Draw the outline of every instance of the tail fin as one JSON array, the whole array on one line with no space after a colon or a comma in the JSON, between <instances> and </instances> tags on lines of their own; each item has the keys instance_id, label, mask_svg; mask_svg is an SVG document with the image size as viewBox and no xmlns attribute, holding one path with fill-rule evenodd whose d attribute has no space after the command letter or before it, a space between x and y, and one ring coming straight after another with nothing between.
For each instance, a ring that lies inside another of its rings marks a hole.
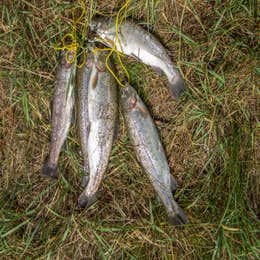
<instances>
[{"instance_id":1,"label":"tail fin","mask_svg":"<svg viewBox=\"0 0 260 260\"><path fill-rule=\"evenodd\" d=\"M178 211L177 209L174 213L170 214L169 215L169 222L173 225L182 225L187 223L188 221L187 217L182 208L178 207Z\"/></svg>"},{"instance_id":2,"label":"tail fin","mask_svg":"<svg viewBox=\"0 0 260 260\"><path fill-rule=\"evenodd\" d=\"M184 81L178 71L178 74L169 81L169 85L170 93L173 98L178 101L182 93L185 91L186 87Z\"/></svg>"},{"instance_id":3,"label":"tail fin","mask_svg":"<svg viewBox=\"0 0 260 260\"><path fill-rule=\"evenodd\" d=\"M174 225L182 225L187 223L188 221L187 217L183 210L173 198L171 201L171 206L169 211L168 209L169 222Z\"/></svg>"},{"instance_id":4,"label":"tail fin","mask_svg":"<svg viewBox=\"0 0 260 260\"><path fill-rule=\"evenodd\" d=\"M42 170L42 172L41 172L43 176L52 177L50 178L57 179L58 177L58 168L57 166L53 167L50 166L48 162L48 158L46 158L43 165Z\"/></svg>"},{"instance_id":5,"label":"tail fin","mask_svg":"<svg viewBox=\"0 0 260 260\"><path fill-rule=\"evenodd\" d=\"M78 206L81 208L88 208L97 201L98 197L97 198L97 194L95 194L91 196L86 196L84 192L83 190L83 192L79 197L78 202Z\"/></svg>"}]
</instances>

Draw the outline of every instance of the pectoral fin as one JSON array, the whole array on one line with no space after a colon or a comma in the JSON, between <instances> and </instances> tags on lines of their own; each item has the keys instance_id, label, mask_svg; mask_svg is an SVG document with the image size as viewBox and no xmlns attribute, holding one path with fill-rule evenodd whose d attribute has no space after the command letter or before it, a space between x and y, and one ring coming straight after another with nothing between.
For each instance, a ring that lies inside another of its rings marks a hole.
<instances>
[{"instance_id":1,"label":"pectoral fin","mask_svg":"<svg viewBox=\"0 0 260 260\"><path fill-rule=\"evenodd\" d=\"M186 87L184 81L181 76L182 75L177 75L170 81L169 82L169 87L171 96L176 100L178 100L183 92L185 91Z\"/></svg>"},{"instance_id":2,"label":"pectoral fin","mask_svg":"<svg viewBox=\"0 0 260 260\"><path fill-rule=\"evenodd\" d=\"M142 107L139 103L136 107L139 111L141 115L145 118L147 118L149 115L149 113L143 105Z\"/></svg>"},{"instance_id":3,"label":"pectoral fin","mask_svg":"<svg viewBox=\"0 0 260 260\"><path fill-rule=\"evenodd\" d=\"M113 137L113 143L114 145L116 141L119 133L119 119L117 115L115 122L115 125Z\"/></svg>"},{"instance_id":4,"label":"pectoral fin","mask_svg":"<svg viewBox=\"0 0 260 260\"><path fill-rule=\"evenodd\" d=\"M98 73L96 72L92 79L91 84L91 86L94 90L96 88L98 81Z\"/></svg>"},{"instance_id":5,"label":"pectoral fin","mask_svg":"<svg viewBox=\"0 0 260 260\"><path fill-rule=\"evenodd\" d=\"M171 175L170 174L171 178L171 190L173 194L174 195L177 189L178 185L176 179Z\"/></svg>"}]
</instances>

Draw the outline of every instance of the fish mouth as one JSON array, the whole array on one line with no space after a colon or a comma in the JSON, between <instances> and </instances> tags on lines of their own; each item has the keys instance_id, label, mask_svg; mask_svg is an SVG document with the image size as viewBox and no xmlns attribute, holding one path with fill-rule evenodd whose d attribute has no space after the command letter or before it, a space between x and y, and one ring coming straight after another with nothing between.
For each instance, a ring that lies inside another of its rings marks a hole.
<instances>
[{"instance_id":1,"label":"fish mouth","mask_svg":"<svg viewBox=\"0 0 260 260\"><path fill-rule=\"evenodd\" d=\"M92 20L89 25L89 26L91 30L92 31L96 31L98 27L98 23L99 24L97 20Z\"/></svg>"},{"instance_id":2,"label":"fish mouth","mask_svg":"<svg viewBox=\"0 0 260 260\"><path fill-rule=\"evenodd\" d=\"M60 53L59 60L60 58L60 62L62 66L65 66L65 68L69 69L73 66L72 65L74 62L76 56L74 55L76 55L75 51L71 50L67 51L63 50Z\"/></svg>"},{"instance_id":3,"label":"fish mouth","mask_svg":"<svg viewBox=\"0 0 260 260\"><path fill-rule=\"evenodd\" d=\"M105 26L103 25L106 25L108 21L107 19L103 19L102 17L96 17L90 21L89 26L91 31L96 32L101 28Z\"/></svg>"},{"instance_id":4,"label":"fish mouth","mask_svg":"<svg viewBox=\"0 0 260 260\"><path fill-rule=\"evenodd\" d=\"M109 18L100 16L97 16L91 20L89 24L89 26L91 30L91 31L96 32L100 29L102 30L106 30L111 26L111 22L113 25L113 21L116 19L112 17Z\"/></svg>"},{"instance_id":5,"label":"fish mouth","mask_svg":"<svg viewBox=\"0 0 260 260\"><path fill-rule=\"evenodd\" d=\"M127 82L124 84L124 87L121 87L120 90L122 97L123 97L125 98L130 96L131 92L131 88L132 88L130 84Z\"/></svg>"}]
</instances>

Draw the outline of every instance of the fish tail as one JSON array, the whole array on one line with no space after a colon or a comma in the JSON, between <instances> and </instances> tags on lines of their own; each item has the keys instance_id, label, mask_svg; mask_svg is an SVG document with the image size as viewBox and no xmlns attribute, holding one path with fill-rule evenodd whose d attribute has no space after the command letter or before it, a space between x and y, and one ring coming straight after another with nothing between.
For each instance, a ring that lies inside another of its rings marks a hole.
<instances>
[{"instance_id":1,"label":"fish tail","mask_svg":"<svg viewBox=\"0 0 260 260\"><path fill-rule=\"evenodd\" d=\"M88 208L97 201L98 197L97 199L97 194L94 194L90 196L85 195L85 194L84 190L83 193L79 196L78 201L78 206L81 208Z\"/></svg>"},{"instance_id":2,"label":"fish tail","mask_svg":"<svg viewBox=\"0 0 260 260\"><path fill-rule=\"evenodd\" d=\"M169 87L171 96L176 100L179 100L180 97L183 92L185 91L186 87L184 81L179 73L177 75L170 80L169 81Z\"/></svg>"},{"instance_id":3,"label":"fish tail","mask_svg":"<svg viewBox=\"0 0 260 260\"><path fill-rule=\"evenodd\" d=\"M43 164L42 171L43 172L41 172L43 176L47 176L53 178L53 179L57 179L58 177L58 167L56 166L50 166L49 161L47 156Z\"/></svg>"},{"instance_id":4,"label":"fish tail","mask_svg":"<svg viewBox=\"0 0 260 260\"><path fill-rule=\"evenodd\" d=\"M173 208L175 208L175 210L169 213L169 222L173 225L182 225L188 223L188 220L186 215L181 207L178 206Z\"/></svg>"}]
</instances>

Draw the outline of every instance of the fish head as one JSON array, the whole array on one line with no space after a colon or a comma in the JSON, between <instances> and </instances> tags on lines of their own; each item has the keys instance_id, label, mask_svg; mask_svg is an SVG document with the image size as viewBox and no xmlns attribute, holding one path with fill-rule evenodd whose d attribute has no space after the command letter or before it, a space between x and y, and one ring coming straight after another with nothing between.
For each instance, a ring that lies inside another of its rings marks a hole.
<instances>
[{"instance_id":1,"label":"fish head","mask_svg":"<svg viewBox=\"0 0 260 260\"><path fill-rule=\"evenodd\" d=\"M96 20L92 20L89 25L89 26L91 30L92 31L96 32L98 29L99 27L100 29L100 23L99 19L94 19Z\"/></svg>"},{"instance_id":2,"label":"fish head","mask_svg":"<svg viewBox=\"0 0 260 260\"><path fill-rule=\"evenodd\" d=\"M138 95L134 88L129 84L127 82L124 87L122 87L120 91L121 91L121 97L123 105L127 110L134 110L137 105L138 101Z\"/></svg>"},{"instance_id":3,"label":"fish head","mask_svg":"<svg viewBox=\"0 0 260 260\"><path fill-rule=\"evenodd\" d=\"M74 62L76 58L75 55L75 51L70 50L66 51L67 50L62 50L60 53L60 62L61 66L65 66L64 67L69 69L72 65Z\"/></svg>"},{"instance_id":4,"label":"fish head","mask_svg":"<svg viewBox=\"0 0 260 260\"><path fill-rule=\"evenodd\" d=\"M90 29L95 32L104 31L108 29L107 19L101 18L97 18L93 19L90 23Z\"/></svg>"},{"instance_id":5,"label":"fish head","mask_svg":"<svg viewBox=\"0 0 260 260\"><path fill-rule=\"evenodd\" d=\"M107 18L99 17L101 18L96 18L91 21L89 25L91 30L92 31L97 33L98 34L102 34L107 33L113 28L114 20L113 18Z\"/></svg>"}]
</instances>

